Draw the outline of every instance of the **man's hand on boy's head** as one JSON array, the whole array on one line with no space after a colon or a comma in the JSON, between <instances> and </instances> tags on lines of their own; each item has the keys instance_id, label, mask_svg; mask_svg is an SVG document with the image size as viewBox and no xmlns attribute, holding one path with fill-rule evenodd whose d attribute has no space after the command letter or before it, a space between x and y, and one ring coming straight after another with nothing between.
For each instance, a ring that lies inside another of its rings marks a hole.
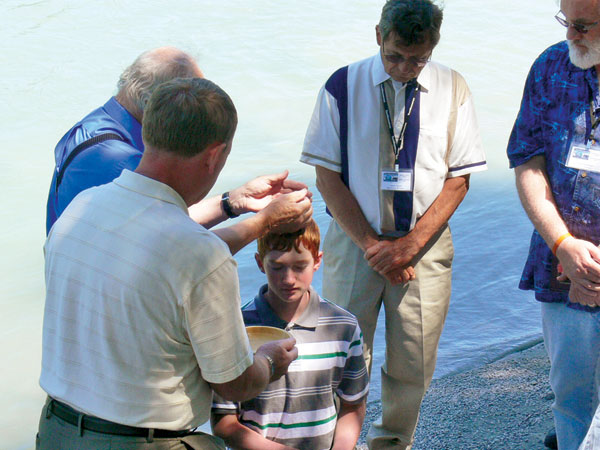
<instances>
[{"instance_id":1,"label":"man's hand on boy's head","mask_svg":"<svg viewBox=\"0 0 600 450\"><path fill-rule=\"evenodd\" d=\"M289 365L298 357L298 350L295 346L296 340L292 337L286 339L269 342L260 346L256 352L257 355L267 355L273 362L273 366L274 370L273 375L270 380L271 382L277 380L287 373Z\"/></svg>"},{"instance_id":2,"label":"man's hand on boy's head","mask_svg":"<svg viewBox=\"0 0 600 450\"><path fill-rule=\"evenodd\" d=\"M231 191L229 196L232 209L235 214L243 214L249 212L257 212L263 209L275 198L281 194L293 192L309 188L303 183L298 181L287 179L289 172L286 170L280 173L260 176Z\"/></svg>"},{"instance_id":3,"label":"man's hand on boy's head","mask_svg":"<svg viewBox=\"0 0 600 450\"><path fill-rule=\"evenodd\" d=\"M310 191L306 188L301 190L279 195L270 202L259 214L264 216L266 223L266 231L278 233L291 233L305 227L312 216L313 211Z\"/></svg>"}]
</instances>

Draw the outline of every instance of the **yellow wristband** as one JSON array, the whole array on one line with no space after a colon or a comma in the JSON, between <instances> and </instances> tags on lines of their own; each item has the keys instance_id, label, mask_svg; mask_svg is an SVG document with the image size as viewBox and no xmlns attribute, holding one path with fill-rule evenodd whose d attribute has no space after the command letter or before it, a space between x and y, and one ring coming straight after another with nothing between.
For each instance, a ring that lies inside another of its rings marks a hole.
<instances>
[{"instance_id":1,"label":"yellow wristband","mask_svg":"<svg viewBox=\"0 0 600 450\"><path fill-rule=\"evenodd\" d=\"M552 253L555 255L558 248L565 239L572 236L571 234L567 232L561 236L556 240L552 249Z\"/></svg>"}]
</instances>

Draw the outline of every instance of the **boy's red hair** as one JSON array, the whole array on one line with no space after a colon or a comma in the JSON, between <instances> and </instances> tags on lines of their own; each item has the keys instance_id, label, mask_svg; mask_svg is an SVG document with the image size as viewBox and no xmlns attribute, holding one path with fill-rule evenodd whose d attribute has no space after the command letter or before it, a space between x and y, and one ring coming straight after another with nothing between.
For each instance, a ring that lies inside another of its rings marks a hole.
<instances>
[{"instance_id":1,"label":"boy's red hair","mask_svg":"<svg viewBox=\"0 0 600 450\"><path fill-rule=\"evenodd\" d=\"M310 252L315 260L318 259L320 243L320 231L315 221L311 218L305 228L293 233L278 234L270 232L258 239L257 244L259 257L262 261L269 251L274 251L287 252L293 249L300 253L300 243Z\"/></svg>"}]
</instances>

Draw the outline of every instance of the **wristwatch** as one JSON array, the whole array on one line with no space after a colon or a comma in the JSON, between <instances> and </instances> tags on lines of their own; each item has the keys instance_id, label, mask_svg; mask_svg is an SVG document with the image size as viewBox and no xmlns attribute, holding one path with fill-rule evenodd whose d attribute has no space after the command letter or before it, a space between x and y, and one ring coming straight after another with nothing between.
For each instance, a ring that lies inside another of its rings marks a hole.
<instances>
[{"instance_id":1,"label":"wristwatch","mask_svg":"<svg viewBox=\"0 0 600 450\"><path fill-rule=\"evenodd\" d=\"M222 194L221 199L221 204L224 211L226 215L230 218L234 218L239 216L240 215L233 212L229 197L229 192L227 191Z\"/></svg>"}]
</instances>

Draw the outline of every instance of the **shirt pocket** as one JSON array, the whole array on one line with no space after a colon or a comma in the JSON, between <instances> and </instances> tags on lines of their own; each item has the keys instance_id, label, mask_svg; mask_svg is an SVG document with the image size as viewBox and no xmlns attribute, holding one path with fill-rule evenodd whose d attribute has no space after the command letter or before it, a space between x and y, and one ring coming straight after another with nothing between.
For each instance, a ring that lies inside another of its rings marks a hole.
<instances>
[{"instance_id":1,"label":"shirt pocket","mask_svg":"<svg viewBox=\"0 0 600 450\"><path fill-rule=\"evenodd\" d=\"M421 127L419 137L418 149L415 167L415 195L425 190L430 191L432 183L437 185L441 183L445 180L447 173L447 163L446 159L447 147L447 136L445 133L433 128Z\"/></svg>"}]
</instances>

